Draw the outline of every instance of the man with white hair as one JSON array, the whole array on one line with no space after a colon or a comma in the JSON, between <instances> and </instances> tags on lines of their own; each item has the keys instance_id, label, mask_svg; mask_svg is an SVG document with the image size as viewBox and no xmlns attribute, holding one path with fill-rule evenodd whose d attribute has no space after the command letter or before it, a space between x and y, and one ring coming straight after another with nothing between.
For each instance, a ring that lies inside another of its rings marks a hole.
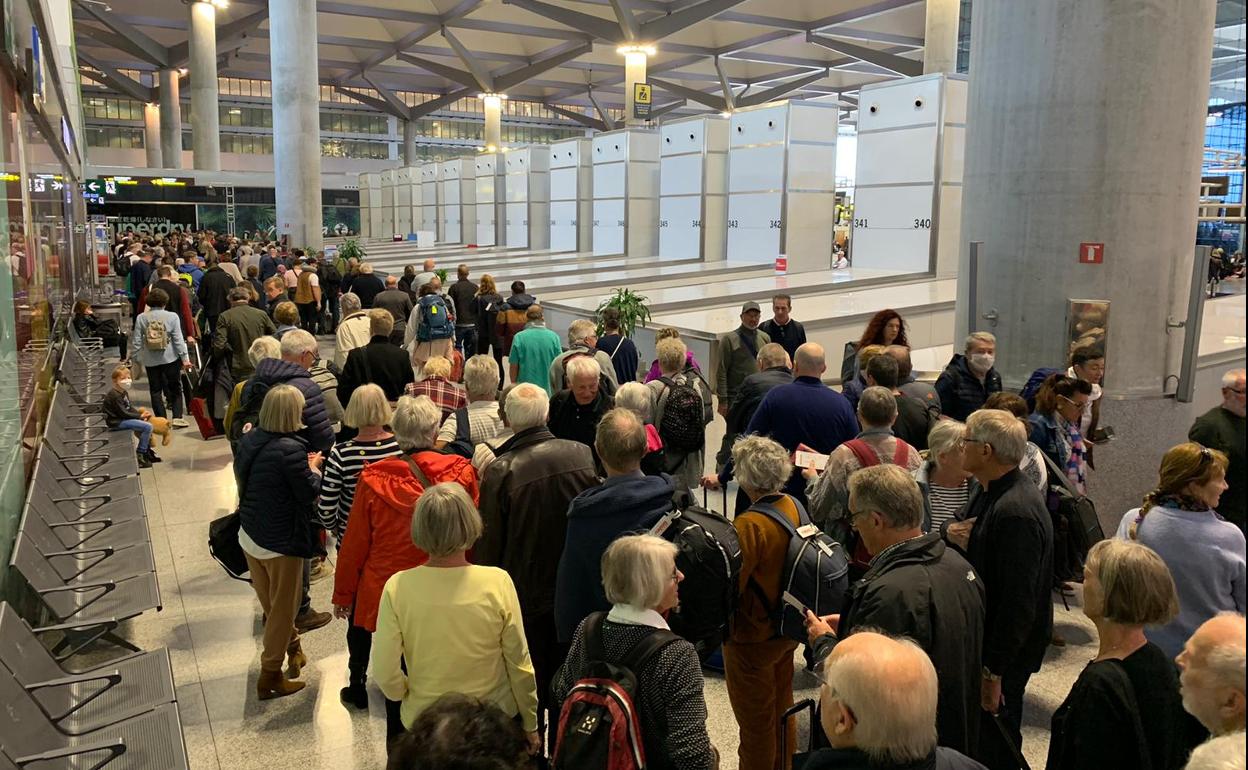
<instances>
[{"instance_id":1,"label":"man with white hair","mask_svg":"<svg viewBox=\"0 0 1248 770\"><path fill-rule=\"evenodd\" d=\"M1237 733L1242 752L1244 741L1246 703L1245 688L1246 666L1246 628L1244 615L1236 613L1221 613L1202 624L1187 642L1176 660L1180 670L1180 682L1184 708L1195 717L1215 736Z\"/></svg>"},{"instance_id":2,"label":"man with white hair","mask_svg":"<svg viewBox=\"0 0 1248 770\"><path fill-rule=\"evenodd\" d=\"M363 310L359 296L351 292L342 295L340 303L343 316L335 333L336 342L334 356L334 364L341 371L351 350L367 345L371 339L371 322L367 313Z\"/></svg>"},{"instance_id":3,"label":"man with white hair","mask_svg":"<svg viewBox=\"0 0 1248 770\"><path fill-rule=\"evenodd\" d=\"M603 415L614 406L614 399L601 386L601 371L597 362L591 357L583 356L569 360L567 367L568 388L559 391L551 398L548 425L552 434L560 438L576 441L590 447L594 454L595 461L599 460L595 444L595 435L598 424Z\"/></svg>"},{"instance_id":4,"label":"man with white hair","mask_svg":"<svg viewBox=\"0 0 1248 770\"><path fill-rule=\"evenodd\" d=\"M971 413L981 408L989 396L1002 390L1002 379L995 369L996 337L989 332L975 332L966 337L963 354L955 354L935 383L935 388L940 398L943 414L952 419L965 421Z\"/></svg>"},{"instance_id":5,"label":"man with white hair","mask_svg":"<svg viewBox=\"0 0 1248 770\"><path fill-rule=\"evenodd\" d=\"M1246 382L1244 368L1225 372L1221 381L1222 403L1199 417L1189 431L1188 438L1209 448L1224 452L1229 460L1226 476L1227 490L1222 494L1217 510L1219 514L1244 530L1248 517L1245 474L1247 465L1245 420L1246 408Z\"/></svg>"},{"instance_id":6,"label":"man with white hair","mask_svg":"<svg viewBox=\"0 0 1248 770\"><path fill-rule=\"evenodd\" d=\"M1032 674L1039 670L1052 635L1053 528L1049 511L1037 487L1017 468L1027 446L1027 432L1021 421L1009 412L985 409L974 412L967 420L963 466L978 480L983 490L969 502L966 518L973 520L967 551L968 560L985 583L987 599L981 692L981 704L986 713L999 714L1017 747L1022 745L1021 725L1024 690ZM981 726L980 758L993 767L1012 763L1012 752L1001 741L994 725Z\"/></svg>"},{"instance_id":7,"label":"man with white hair","mask_svg":"<svg viewBox=\"0 0 1248 770\"><path fill-rule=\"evenodd\" d=\"M423 261L422 268L422 272L418 273L413 279L411 283L413 293L418 292L421 287L432 282L437 278L435 271L436 263L433 258L427 258Z\"/></svg>"},{"instance_id":8,"label":"man with white hair","mask_svg":"<svg viewBox=\"0 0 1248 770\"><path fill-rule=\"evenodd\" d=\"M544 724L545 711L549 706L550 683L566 652L558 642L554 613L557 567L563 552L567 526L567 511L572 498L599 482L590 448L577 442L556 438L546 426L550 404L543 386L526 383L512 388L503 407L514 435L495 450L496 458L486 469L481 480L480 508L485 530L474 551L475 564L501 567L511 575L522 607L526 637L537 679L539 698L539 723Z\"/></svg>"},{"instance_id":9,"label":"man with white hair","mask_svg":"<svg viewBox=\"0 0 1248 770\"><path fill-rule=\"evenodd\" d=\"M1245 749L1245 737L1242 733L1228 734L1212 738L1194 749L1184 770L1246 770L1248 766Z\"/></svg>"},{"instance_id":10,"label":"man with white hair","mask_svg":"<svg viewBox=\"0 0 1248 770\"><path fill-rule=\"evenodd\" d=\"M466 442L469 448L500 435L506 429L499 414L497 397L499 369L498 364L489 355L473 355L464 364L463 377L468 403L448 416L442 426L437 438L436 449L442 449L456 440Z\"/></svg>"},{"instance_id":11,"label":"man with white hair","mask_svg":"<svg viewBox=\"0 0 1248 770\"><path fill-rule=\"evenodd\" d=\"M569 324L568 335L569 348L554 359L549 367L550 389L553 394L568 387L567 363L574 358L589 357L597 361L601 371L610 383L611 396L619 385L611 357L606 353L596 348L597 338L596 325L591 321L579 319Z\"/></svg>"},{"instance_id":12,"label":"man with white hair","mask_svg":"<svg viewBox=\"0 0 1248 770\"><path fill-rule=\"evenodd\" d=\"M980 723L980 679L986 589L964 557L946 546L938 531L923 535L924 503L919 487L911 473L895 465L878 465L861 469L849 477L849 506L854 527L871 558L868 571L850 590L842 613L821 618L807 611L807 631L815 660L823 659L842 639L850 638L857 628L874 628L913 640L930 656L939 673L939 699L936 722L941 744L972 756L977 749Z\"/></svg>"},{"instance_id":13,"label":"man with white hair","mask_svg":"<svg viewBox=\"0 0 1248 770\"><path fill-rule=\"evenodd\" d=\"M815 752L804 766L804 770L885 770L893 768L933 768L937 770L981 770L984 766L951 748L937 745L936 715L938 698L937 673L930 659L915 642L866 631L852 635L836 647L822 668L821 725L832 747Z\"/></svg>"},{"instance_id":14,"label":"man with white hair","mask_svg":"<svg viewBox=\"0 0 1248 770\"><path fill-rule=\"evenodd\" d=\"M351 284L351 291L359 297L362 308L371 309L376 296L385 290L384 282L374 273L374 267L369 263L362 263L359 267L358 274Z\"/></svg>"}]
</instances>

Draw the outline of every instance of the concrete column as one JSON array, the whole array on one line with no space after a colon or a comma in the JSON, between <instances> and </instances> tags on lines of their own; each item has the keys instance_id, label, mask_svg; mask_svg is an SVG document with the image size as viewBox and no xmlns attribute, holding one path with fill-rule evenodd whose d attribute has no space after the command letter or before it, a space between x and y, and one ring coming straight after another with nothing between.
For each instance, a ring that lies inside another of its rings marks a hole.
<instances>
[{"instance_id":1,"label":"concrete column","mask_svg":"<svg viewBox=\"0 0 1248 770\"><path fill-rule=\"evenodd\" d=\"M156 103L146 103L144 110L144 138L147 168L163 168L161 137L160 106Z\"/></svg>"},{"instance_id":2,"label":"concrete column","mask_svg":"<svg viewBox=\"0 0 1248 770\"><path fill-rule=\"evenodd\" d=\"M937 73L955 74L957 65L957 49L961 0L926 0L923 70L924 74Z\"/></svg>"},{"instance_id":3,"label":"concrete column","mask_svg":"<svg viewBox=\"0 0 1248 770\"><path fill-rule=\"evenodd\" d=\"M638 47L628 47L622 51L625 58L625 126L645 126L646 120L634 118L634 84L646 81L648 56L654 50Z\"/></svg>"},{"instance_id":4,"label":"concrete column","mask_svg":"<svg viewBox=\"0 0 1248 770\"><path fill-rule=\"evenodd\" d=\"M1124 0L1000 0L976 4L972 24L974 75L969 85L957 317L959 334L969 329L969 242L982 241L973 326L998 335L997 366L1008 388L1019 386L1036 366L1059 366L1068 355L1068 299L1109 300L1105 389L1113 396L1158 397L1168 375L1177 374L1183 334L1167 334L1166 317L1185 318L1192 269L1215 0L1128 2ZM1103 264L1080 264L1081 243L1104 243ZM981 315L996 313L995 325Z\"/></svg>"},{"instance_id":5,"label":"concrete column","mask_svg":"<svg viewBox=\"0 0 1248 770\"><path fill-rule=\"evenodd\" d=\"M416 164L417 160L417 125L415 121L411 120L402 120L403 138L403 151L402 158L404 166L412 166Z\"/></svg>"},{"instance_id":6,"label":"concrete column","mask_svg":"<svg viewBox=\"0 0 1248 770\"><path fill-rule=\"evenodd\" d=\"M503 96L496 94L488 94L482 97L484 110L484 142L487 152L496 152L502 148L501 135L501 107Z\"/></svg>"},{"instance_id":7,"label":"concrete column","mask_svg":"<svg viewBox=\"0 0 1248 770\"><path fill-rule=\"evenodd\" d=\"M182 168L182 125L180 99L179 73L173 69L164 69L159 72L160 93L159 112L161 158L165 168L178 169Z\"/></svg>"},{"instance_id":8,"label":"concrete column","mask_svg":"<svg viewBox=\"0 0 1248 770\"><path fill-rule=\"evenodd\" d=\"M193 129L193 167L198 170L220 171L220 144L216 33L216 7L209 2L194 0L190 5L189 59L191 98L191 118Z\"/></svg>"},{"instance_id":9,"label":"concrete column","mask_svg":"<svg viewBox=\"0 0 1248 770\"><path fill-rule=\"evenodd\" d=\"M277 45L271 49L271 62L276 208L279 235L289 235L291 245L317 250L323 246L323 216L321 192L321 153L319 119L318 60L316 45ZM315 0L269 0L269 26L271 39L286 41L315 41L317 37L317 16Z\"/></svg>"}]
</instances>

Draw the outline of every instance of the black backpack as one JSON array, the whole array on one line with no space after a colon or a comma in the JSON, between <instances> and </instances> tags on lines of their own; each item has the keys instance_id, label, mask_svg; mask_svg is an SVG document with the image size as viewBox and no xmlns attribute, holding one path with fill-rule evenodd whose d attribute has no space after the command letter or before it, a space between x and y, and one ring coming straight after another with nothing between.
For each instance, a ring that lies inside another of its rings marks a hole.
<instances>
[{"instance_id":1,"label":"black backpack","mask_svg":"<svg viewBox=\"0 0 1248 770\"><path fill-rule=\"evenodd\" d=\"M112 267L114 272L117 276L124 277L128 276L131 267L131 263L128 255L124 252L119 254L115 254L112 259Z\"/></svg>"},{"instance_id":2,"label":"black backpack","mask_svg":"<svg viewBox=\"0 0 1248 770\"><path fill-rule=\"evenodd\" d=\"M678 453L688 454L702 450L705 443L705 425L702 421L704 404L700 394L687 377L679 383L667 377L658 379L665 387L656 404L656 411L662 413L657 428L665 450L671 449Z\"/></svg>"},{"instance_id":3,"label":"black backpack","mask_svg":"<svg viewBox=\"0 0 1248 770\"><path fill-rule=\"evenodd\" d=\"M813 524L800 502L793 500L799 514L799 526L795 528L783 513L769 503L755 502L749 510L760 513L780 525L789 535L781 584L782 591L819 616L840 613L848 586L849 559L842 545ZM751 579L749 584L770 611L779 634L803 643L807 642L804 613L782 598L773 604L759 585Z\"/></svg>"},{"instance_id":4,"label":"black backpack","mask_svg":"<svg viewBox=\"0 0 1248 770\"><path fill-rule=\"evenodd\" d=\"M1079 494L1056 463L1046 454L1041 452L1048 470L1048 487L1046 495L1046 505L1051 515L1054 533L1054 556L1053 561L1055 578L1063 581L1076 579L1082 574L1084 562L1091 547L1106 538L1093 502L1086 496Z\"/></svg>"},{"instance_id":5,"label":"black backpack","mask_svg":"<svg viewBox=\"0 0 1248 770\"><path fill-rule=\"evenodd\" d=\"M475 446L471 439L470 425L467 407L458 409L454 413L456 420L456 431L454 439L444 446L443 451L471 460L474 456Z\"/></svg>"},{"instance_id":6,"label":"black backpack","mask_svg":"<svg viewBox=\"0 0 1248 770\"><path fill-rule=\"evenodd\" d=\"M679 585L680 607L668 618L670 628L695 646L700 658L704 661L720 647L737 604L739 575L742 564L741 550L736 531L731 522L718 513L695 505L682 505L663 517L651 528L650 533L663 538L677 546L676 565L685 578Z\"/></svg>"},{"instance_id":7,"label":"black backpack","mask_svg":"<svg viewBox=\"0 0 1248 770\"><path fill-rule=\"evenodd\" d=\"M270 384L256 380L252 380L250 389L245 385L239 405L233 416L227 438L232 447L241 440L245 432L245 426L249 424L255 427L259 422L259 414L265 397L270 388Z\"/></svg>"},{"instance_id":8,"label":"black backpack","mask_svg":"<svg viewBox=\"0 0 1248 770\"><path fill-rule=\"evenodd\" d=\"M656 629L633 645L624 658L617 662L608 661L602 638L602 629L607 613L597 612L585 620L583 641L587 663L586 668L561 705L555 736L555 744L551 766L553 770L644 770L647 766L638 702L638 671L667 645L680 638L666 629Z\"/></svg>"}]
</instances>

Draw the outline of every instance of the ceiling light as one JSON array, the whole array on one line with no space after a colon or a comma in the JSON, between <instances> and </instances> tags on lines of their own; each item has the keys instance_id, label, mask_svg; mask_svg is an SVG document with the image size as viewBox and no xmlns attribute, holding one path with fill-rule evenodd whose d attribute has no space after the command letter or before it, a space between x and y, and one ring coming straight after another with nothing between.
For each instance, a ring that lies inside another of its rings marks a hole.
<instances>
[{"instance_id":1,"label":"ceiling light","mask_svg":"<svg viewBox=\"0 0 1248 770\"><path fill-rule=\"evenodd\" d=\"M640 53L653 57L656 53L656 49L654 45L646 44L629 44L627 45L622 45L617 48L617 53L624 55L635 53Z\"/></svg>"},{"instance_id":2,"label":"ceiling light","mask_svg":"<svg viewBox=\"0 0 1248 770\"><path fill-rule=\"evenodd\" d=\"M228 0L210 0L212 5L219 9L224 9L228 7Z\"/></svg>"},{"instance_id":3,"label":"ceiling light","mask_svg":"<svg viewBox=\"0 0 1248 770\"><path fill-rule=\"evenodd\" d=\"M241 109L239 108L231 108L228 112L228 114L233 115L241 115Z\"/></svg>"},{"instance_id":4,"label":"ceiling light","mask_svg":"<svg viewBox=\"0 0 1248 770\"><path fill-rule=\"evenodd\" d=\"M734 113L730 110L720 112L720 116L724 118L731 118Z\"/></svg>"},{"instance_id":5,"label":"ceiling light","mask_svg":"<svg viewBox=\"0 0 1248 770\"><path fill-rule=\"evenodd\" d=\"M485 100L491 99L491 98L503 100L508 99L507 95L502 93L486 92L482 92L478 94L478 98Z\"/></svg>"}]
</instances>

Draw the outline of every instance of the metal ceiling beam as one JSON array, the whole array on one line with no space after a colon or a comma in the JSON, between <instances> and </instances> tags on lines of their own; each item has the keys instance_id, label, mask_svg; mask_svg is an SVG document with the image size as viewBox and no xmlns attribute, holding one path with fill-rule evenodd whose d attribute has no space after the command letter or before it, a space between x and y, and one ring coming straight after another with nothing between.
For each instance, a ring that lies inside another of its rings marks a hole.
<instances>
[{"instance_id":1,"label":"metal ceiling beam","mask_svg":"<svg viewBox=\"0 0 1248 770\"><path fill-rule=\"evenodd\" d=\"M846 11L811 22L807 29L811 31L818 31L830 26L846 22L866 19L906 7L924 3L926 0L880 0L874 4Z\"/></svg>"},{"instance_id":2,"label":"metal ceiling beam","mask_svg":"<svg viewBox=\"0 0 1248 770\"><path fill-rule=\"evenodd\" d=\"M811 32L806 35L807 42L815 44L836 52L868 63L905 77L913 77L923 74L923 63L892 54L839 40L830 39Z\"/></svg>"},{"instance_id":3,"label":"metal ceiling beam","mask_svg":"<svg viewBox=\"0 0 1248 770\"><path fill-rule=\"evenodd\" d=\"M495 88L493 78L489 70L453 35L443 26L441 33L444 39L473 76L481 89L487 92L494 92Z\"/></svg>"},{"instance_id":4,"label":"metal ceiling beam","mask_svg":"<svg viewBox=\"0 0 1248 770\"><path fill-rule=\"evenodd\" d=\"M749 96L738 100L738 104L743 107L752 106L769 102L791 93L831 75L829 70L823 70L755 93Z\"/></svg>"},{"instance_id":5,"label":"metal ceiling beam","mask_svg":"<svg viewBox=\"0 0 1248 770\"><path fill-rule=\"evenodd\" d=\"M420 24L437 24L440 20L437 15L392 8L388 8L342 2L328 2L320 0L316 4L318 13L381 19L382 20L399 21ZM267 5L267 0L256 0Z\"/></svg>"},{"instance_id":6,"label":"metal ceiling beam","mask_svg":"<svg viewBox=\"0 0 1248 770\"><path fill-rule=\"evenodd\" d=\"M260 10L218 27L216 35L217 51L232 51L243 45L248 34L257 31L262 23L268 19L269 14L268 7ZM175 45L169 48L169 67L184 67L189 62L189 40Z\"/></svg>"},{"instance_id":7,"label":"metal ceiling beam","mask_svg":"<svg viewBox=\"0 0 1248 770\"><path fill-rule=\"evenodd\" d=\"M720 81L723 97L728 111L734 110L735 97L731 86L718 56L714 57L714 65Z\"/></svg>"},{"instance_id":8,"label":"metal ceiling beam","mask_svg":"<svg viewBox=\"0 0 1248 770\"><path fill-rule=\"evenodd\" d=\"M651 111L649 120L655 121L673 111L684 107L687 103L685 99L681 99L653 108Z\"/></svg>"},{"instance_id":9,"label":"metal ceiling beam","mask_svg":"<svg viewBox=\"0 0 1248 770\"><path fill-rule=\"evenodd\" d=\"M605 126L607 130L614 130L616 126L607 111L602 107L594 93L592 86L587 91L587 95L589 100L598 114L600 119Z\"/></svg>"},{"instance_id":10,"label":"metal ceiling beam","mask_svg":"<svg viewBox=\"0 0 1248 770\"><path fill-rule=\"evenodd\" d=\"M651 84L682 98L702 104L722 112L728 109L727 102L724 97L700 91L661 79L651 77L647 78Z\"/></svg>"},{"instance_id":11,"label":"metal ceiling beam","mask_svg":"<svg viewBox=\"0 0 1248 770\"><path fill-rule=\"evenodd\" d=\"M84 11L112 31L129 41L134 47L124 49L159 67L169 67L169 49L156 41L137 28L119 19L110 12L106 12L102 6L76 0L77 7Z\"/></svg>"},{"instance_id":12,"label":"metal ceiling beam","mask_svg":"<svg viewBox=\"0 0 1248 770\"><path fill-rule=\"evenodd\" d=\"M551 111L557 114L565 117L587 127L602 131L610 130L603 121L584 114L580 113L546 102L544 106Z\"/></svg>"},{"instance_id":13,"label":"metal ceiling beam","mask_svg":"<svg viewBox=\"0 0 1248 770\"><path fill-rule=\"evenodd\" d=\"M610 0L610 4L616 16L622 33L627 41L634 42L639 39L640 26L634 14L631 0Z\"/></svg>"},{"instance_id":14,"label":"metal ceiling beam","mask_svg":"<svg viewBox=\"0 0 1248 770\"><path fill-rule=\"evenodd\" d=\"M465 88L456 90L437 98L411 108L408 118L414 120L429 114L458 100L472 94L475 89L469 89Z\"/></svg>"},{"instance_id":15,"label":"metal ceiling beam","mask_svg":"<svg viewBox=\"0 0 1248 770\"><path fill-rule=\"evenodd\" d=\"M703 57L695 55L689 55L657 64L651 62L647 73L648 79L652 75L676 70L702 61ZM595 83L596 87L619 84L624 82L623 67L614 67L606 68L599 66L599 69L611 69L613 75ZM560 99L584 92L582 87L572 87L547 97L551 98ZM589 67L591 73L594 67Z\"/></svg>"},{"instance_id":16,"label":"metal ceiling beam","mask_svg":"<svg viewBox=\"0 0 1248 770\"><path fill-rule=\"evenodd\" d=\"M854 40L860 40L872 42L888 43L897 46L905 46L911 48L921 48L925 45L923 38L870 30L864 30L852 27L838 25L818 30L821 34Z\"/></svg>"},{"instance_id":17,"label":"metal ceiling beam","mask_svg":"<svg viewBox=\"0 0 1248 770\"><path fill-rule=\"evenodd\" d=\"M392 109L392 114L402 119L406 119L409 113L409 108L407 104L395 94L392 90L377 82L366 72L363 77Z\"/></svg>"},{"instance_id":18,"label":"metal ceiling beam","mask_svg":"<svg viewBox=\"0 0 1248 770\"><path fill-rule=\"evenodd\" d=\"M565 64L582 55L591 52L593 48L593 41L573 42L561 46L557 46L541 54L529 64L518 69L494 76L495 85L501 92L528 80L533 77Z\"/></svg>"},{"instance_id":19,"label":"metal ceiling beam","mask_svg":"<svg viewBox=\"0 0 1248 770\"><path fill-rule=\"evenodd\" d=\"M718 15L745 1L743 0L705 0L697 4L658 18L641 25L640 36L647 41L659 41L692 25Z\"/></svg>"},{"instance_id":20,"label":"metal ceiling beam","mask_svg":"<svg viewBox=\"0 0 1248 770\"><path fill-rule=\"evenodd\" d=\"M601 39L618 43L624 40L619 24L604 18L557 6L551 5L540 0L503 0L504 5L514 5L530 12Z\"/></svg>"},{"instance_id":21,"label":"metal ceiling beam","mask_svg":"<svg viewBox=\"0 0 1248 770\"><path fill-rule=\"evenodd\" d=\"M722 46L716 50L716 55L724 55L728 56L761 45L792 37L800 33L792 30L782 29L768 32L745 39L733 44Z\"/></svg>"},{"instance_id":22,"label":"metal ceiling beam","mask_svg":"<svg viewBox=\"0 0 1248 770\"><path fill-rule=\"evenodd\" d=\"M99 29L76 21L75 26L76 31L82 34L88 39L99 43L104 46L111 47L135 57L147 64L156 68L162 68L166 66L161 62L152 60L146 51L130 38L107 29Z\"/></svg>"},{"instance_id":23,"label":"metal ceiling beam","mask_svg":"<svg viewBox=\"0 0 1248 770\"><path fill-rule=\"evenodd\" d=\"M441 26L433 24L427 24L404 36L392 45L360 62L357 68L348 75L358 76L377 65L403 52L416 43L436 33Z\"/></svg>"},{"instance_id":24,"label":"metal ceiling beam","mask_svg":"<svg viewBox=\"0 0 1248 770\"><path fill-rule=\"evenodd\" d=\"M98 75L93 73L92 77L101 81L117 92L139 101L150 102L154 100L152 89L122 74L117 70L82 50L78 48L77 53L79 60L97 71Z\"/></svg>"},{"instance_id":25,"label":"metal ceiling beam","mask_svg":"<svg viewBox=\"0 0 1248 770\"><path fill-rule=\"evenodd\" d=\"M408 113L406 108L401 112L386 100L378 99L347 87L335 85L335 90L339 93L362 104L369 106L380 112L394 116L401 119L408 119Z\"/></svg>"},{"instance_id":26,"label":"metal ceiling beam","mask_svg":"<svg viewBox=\"0 0 1248 770\"><path fill-rule=\"evenodd\" d=\"M476 78L470 73L431 60L405 53L400 53L395 56L400 60L414 65L429 72L453 81L469 88L480 88Z\"/></svg>"}]
</instances>

